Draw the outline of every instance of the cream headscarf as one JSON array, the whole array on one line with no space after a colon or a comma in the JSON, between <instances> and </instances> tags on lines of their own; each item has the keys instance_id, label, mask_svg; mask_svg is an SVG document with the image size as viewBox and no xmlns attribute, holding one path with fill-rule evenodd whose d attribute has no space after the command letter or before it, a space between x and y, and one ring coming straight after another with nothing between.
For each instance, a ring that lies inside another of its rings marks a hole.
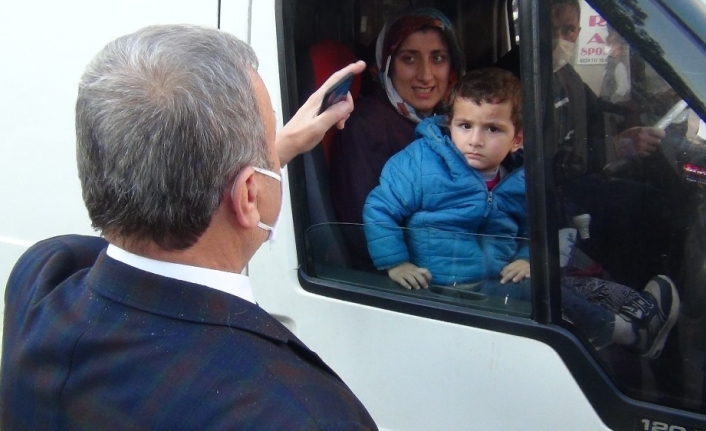
<instances>
[{"instance_id":1,"label":"cream headscarf","mask_svg":"<svg viewBox=\"0 0 706 431\"><path fill-rule=\"evenodd\" d=\"M455 31L449 19L437 9L431 8L417 8L404 10L386 23L382 29L377 39L376 50L376 66L374 70L390 101L400 114L417 122L421 121L420 116L416 113L415 109L403 100L396 91L389 75L393 55L399 46L408 36L424 27L439 28L449 49L452 61L452 71L450 77L449 89L465 71L465 61Z\"/></svg>"}]
</instances>

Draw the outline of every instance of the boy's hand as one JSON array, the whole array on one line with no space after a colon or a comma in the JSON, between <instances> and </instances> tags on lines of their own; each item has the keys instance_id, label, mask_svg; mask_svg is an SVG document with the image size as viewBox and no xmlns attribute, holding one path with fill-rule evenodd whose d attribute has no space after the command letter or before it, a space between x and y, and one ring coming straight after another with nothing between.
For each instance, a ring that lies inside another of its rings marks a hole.
<instances>
[{"instance_id":1,"label":"boy's hand","mask_svg":"<svg viewBox=\"0 0 706 431\"><path fill-rule=\"evenodd\" d=\"M501 276L501 283L504 284L510 281L517 283L526 278L530 278L530 266L529 262L525 260L519 259L509 264L503 268L500 274Z\"/></svg>"},{"instance_id":2,"label":"boy's hand","mask_svg":"<svg viewBox=\"0 0 706 431\"><path fill-rule=\"evenodd\" d=\"M420 268L410 263L406 262L392 268L388 269L388 274L390 278L407 289L413 289L417 290L421 288L428 288L428 285L432 277L430 271L425 268Z\"/></svg>"}]
</instances>

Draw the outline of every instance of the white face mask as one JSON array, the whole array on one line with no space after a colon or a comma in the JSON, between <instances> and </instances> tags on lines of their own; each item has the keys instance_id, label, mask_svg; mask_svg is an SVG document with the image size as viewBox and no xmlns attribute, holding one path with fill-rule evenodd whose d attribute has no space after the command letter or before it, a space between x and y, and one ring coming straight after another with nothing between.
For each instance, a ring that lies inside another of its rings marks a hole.
<instances>
[{"instance_id":1,"label":"white face mask","mask_svg":"<svg viewBox=\"0 0 706 431\"><path fill-rule=\"evenodd\" d=\"M554 47L552 55L553 65L553 72L555 72L565 65L570 62L576 48L576 44L563 39L559 39L554 41Z\"/></svg>"},{"instance_id":2,"label":"white face mask","mask_svg":"<svg viewBox=\"0 0 706 431\"><path fill-rule=\"evenodd\" d=\"M271 243L275 241L276 230L277 230L279 224L282 211L283 203L283 189L280 185L281 193L281 202L280 207L277 218L272 226L266 224L258 221L258 227L269 232L266 240L271 242ZM255 171L274 179L281 183L282 179L280 175L276 173L266 169L257 167L252 167Z\"/></svg>"}]
</instances>

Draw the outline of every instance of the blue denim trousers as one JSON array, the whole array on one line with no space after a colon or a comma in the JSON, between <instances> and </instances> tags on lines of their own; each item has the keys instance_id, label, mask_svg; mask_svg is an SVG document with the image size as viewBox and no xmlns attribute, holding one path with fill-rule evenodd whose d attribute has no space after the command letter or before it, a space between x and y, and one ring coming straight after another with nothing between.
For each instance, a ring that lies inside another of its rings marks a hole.
<instances>
[{"instance_id":1,"label":"blue denim trousers","mask_svg":"<svg viewBox=\"0 0 706 431\"><path fill-rule=\"evenodd\" d=\"M609 344L612 338L615 322L615 313L609 309L606 305L589 300L579 290L575 289L577 283L569 277L562 277L562 307L564 318L578 327L597 349L602 348ZM531 291L530 280L526 279L518 283L513 282L502 284L498 278L482 282L473 288L477 292L492 296L498 296L527 301L531 301ZM611 283L607 283L606 288L616 287Z\"/></svg>"}]
</instances>

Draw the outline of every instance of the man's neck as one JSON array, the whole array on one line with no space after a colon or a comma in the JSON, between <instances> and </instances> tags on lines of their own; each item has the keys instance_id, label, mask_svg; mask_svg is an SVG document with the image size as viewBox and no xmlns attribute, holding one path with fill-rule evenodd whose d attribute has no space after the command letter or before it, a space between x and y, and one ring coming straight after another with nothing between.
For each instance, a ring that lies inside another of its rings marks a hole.
<instances>
[{"instance_id":1,"label":"man's neck","mask_svg":"<svg viewBox=\"0 0 706 431\"><path fill-rule=\"evenodd\" d=\"M206 268L235 273L241 273L255 250L251 253L247 250L241 250L236 246L245 242L245 238L240 238L232 232L224 233L212 224L199 238L196 243L184 250L166 250L154 242L148 240L106 235L107 241L131 253L156 260Z\"/></svg>"}]
</instances>

